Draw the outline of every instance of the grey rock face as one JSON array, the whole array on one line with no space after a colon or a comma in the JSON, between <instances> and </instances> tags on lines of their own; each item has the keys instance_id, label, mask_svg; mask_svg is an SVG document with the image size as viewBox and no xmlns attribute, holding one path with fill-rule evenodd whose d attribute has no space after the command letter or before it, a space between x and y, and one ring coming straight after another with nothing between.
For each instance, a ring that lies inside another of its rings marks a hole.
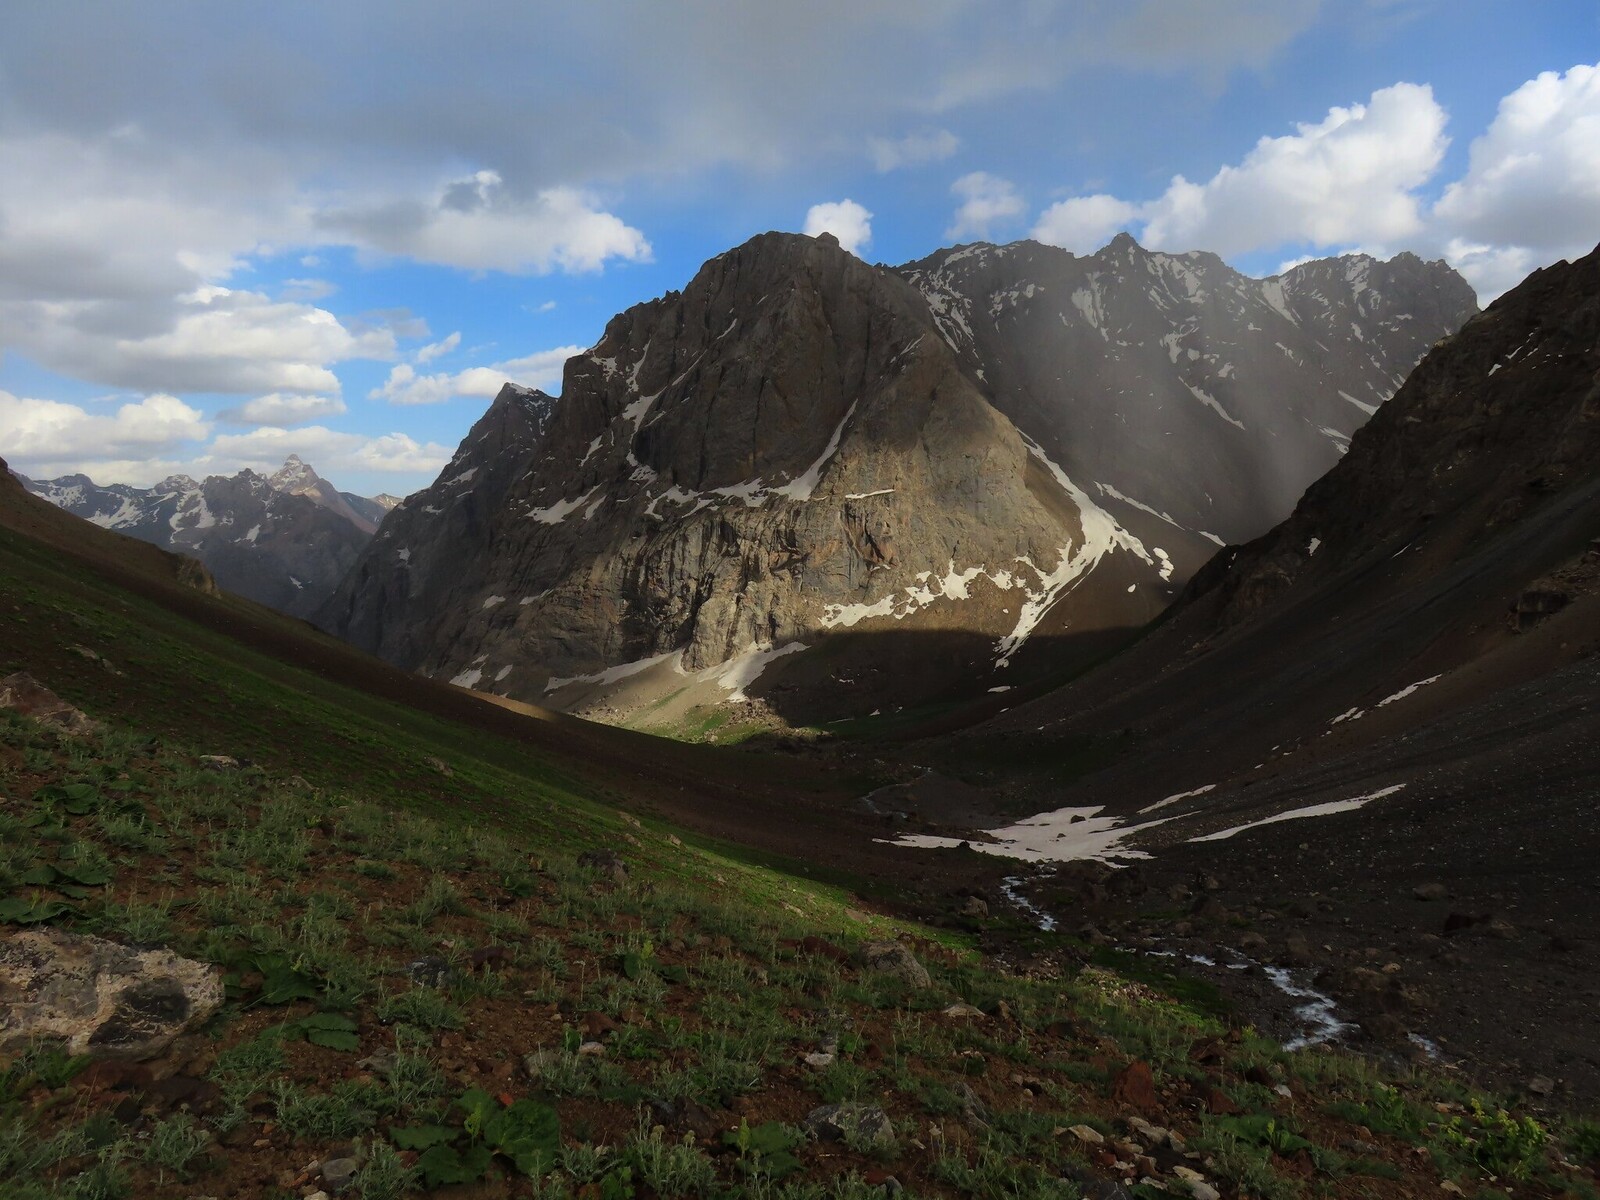
<instances>
[{"instance_id":1,"label":"grey rock face","mask_svg":"<svg viewBox=\"0 0 1600 1200\"><path fill-rule=\"evenodd\" d=\"M212 476L198 483L186 476L172 476L147 490L119 484L100 487L83 474L25 484L34 493L91 522L200 559L223 588L296 616L309 616L319 608L353 564L376 524L355 512L348 500L293 456L282 470L267 479L247 469L232 477Z\"/></svg>"},{"instance_id":2,"label":"grey rock face","mask_svg":"<svg viewBox=\"0 0 1600 1200\"><path fill-rule=\"evenodd\" d=\"M201 1024L219 1008L225 996L220 975L210 967L162 949L140 950L98 938L47 928L15 932L0 941L0 995L6 999L0 1014L0 1052L39 1038L63 1040L69 1053L140 1060L160 1054L182 1033Z\"/></svg>"},{"instance_id":3,"label":"grey rock face","mask_svg":"<svg viewBox=\"0 0 1600 1200\"><path fill-rule=\"evenodd\" d=\"M563 703L562 679L608 685L645 666L734 699L756 678L771 702L828 694L848 712L921 699L952 683L1006 685L1045 637L1084 643L1151 619L1222 542L1256 535L1282 516L1427 346L1470 312L1471 290L1445 266L1406 259L1309 264L1275 281L1246 280L1212 257L1151 255L1124 238L1088 260L1035 244L965 247L898 270L870 267L828 240L768 233L708 262L686 289L619 314L594 349L567 362L561 399L507 385L433 486L397 507L318 620L339 635L404 667L526 700Z\"/></svg>"},{"instance_id":4,"label":"grey rock face","mask_svg":"<svg viewBox=\"0 0 1600 1200\"><path fill-rule=\"evenodd\" d=\"M1095 480L1094 491L1120 516L1138 501L1167 515L1172 534L1212 535L1232 545L1258 536L1289 511L1306 487L1338 462L1356 431L1395 391L1425 352L1476 312L1476 296L1449 265L1402 254L1385 263L1360 254L1308 262L1270 280L1244 277L1211 253L1149 253L1124 233L1095 255L1081 258L1032 242L947 250L900 270L925 293L941 332L1010 418L1038 439L1071 476Z\"/></svg>"}]
</instances>

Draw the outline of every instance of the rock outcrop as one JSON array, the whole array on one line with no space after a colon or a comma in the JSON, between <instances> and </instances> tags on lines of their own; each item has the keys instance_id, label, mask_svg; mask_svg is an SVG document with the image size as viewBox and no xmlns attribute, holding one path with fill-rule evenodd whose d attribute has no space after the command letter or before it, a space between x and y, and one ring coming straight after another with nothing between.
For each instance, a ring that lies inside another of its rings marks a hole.
<instances>
[{"instance_id":1,"label":"rock outcrop","mask_svg":"<svg viewBox=\"0 0 1600 1200\"><path fill-rule=\"evenodd\" d=\"M1424 350L1471 312L1471 291L1449 268L1408 258L1309 264L1276 281L1246 280L1212 257L1150 254L1123 238L1089 260L1037 245L963 247L896 271L867 265L824 237L766 234L708 262L686 289L619 314L593 349L567 362L561 399L507 385L435 483L396 509L318 620L330 630L396 663L469 686L590 712L642 678L657 680L637 703L664 703L685 692L742 700L748 687L798 720L898 706L960 687L1005 686L1035 670L1102 652L1105 638L1150 620L1221 543L1258 534L1281 516Z\"/></svg>"}]
</instances>

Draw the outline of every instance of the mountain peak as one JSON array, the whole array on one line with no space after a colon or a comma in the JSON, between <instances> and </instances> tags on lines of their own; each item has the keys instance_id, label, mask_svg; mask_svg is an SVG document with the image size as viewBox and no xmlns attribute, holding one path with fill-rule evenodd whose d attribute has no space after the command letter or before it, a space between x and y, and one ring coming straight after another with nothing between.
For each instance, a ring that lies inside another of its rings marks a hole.
<instances>
[{"instance_id":1,"label":"mountain peak","mask_svg":"<svg viewBox=\"0 0 1600 1200\"><path fill-rule=\"evenodd\" d=\"M282 467L268 478L268 482L275 490L287 492L298 492L313 487L321 481L315 470L296 454L290 454L285 460Z\"/></svg>"}]
</instances>

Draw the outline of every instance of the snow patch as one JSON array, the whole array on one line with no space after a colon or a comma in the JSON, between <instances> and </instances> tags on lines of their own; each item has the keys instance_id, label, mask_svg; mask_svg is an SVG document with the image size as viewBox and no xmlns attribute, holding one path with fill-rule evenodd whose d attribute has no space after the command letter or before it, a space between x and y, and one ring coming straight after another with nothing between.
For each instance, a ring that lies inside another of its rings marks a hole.
<instances>
[{"instance_id":1,"label":"snow patch","mask_svg":"<svg viewBox=\"0 0 1600 1200\"><path fill-rule=\"evenodd\" d=\"M1207 794L1215 790L1217 784L1207 784L1197 788L1171 795L1139 810L1140 815L1151 813L1170 806L1185 800Z\"/></svg>"},{"instance_id":2,"label":"snow patch","mask_svg":"<svg viewBox=\"0 0 1600 1200\"><path fill-rule=\"evenodd\" d=\"M661 663L672 662L681 673L681 649L628 663L621 664L590 674L582 674L565 678L550 677L543 691L548 693L575 683L585 683L606 685L642 672Z\"/></svg>"},{"instance_id":3,"label":"snow patch","mask_svg":"<svg viewBox=\"0 0 1600 1200\"><path fill-rule=\"evenodd\" d=\"M1077 506L1084 541L1075 554L1070 545L1061 548L1059 561L1055 569L1047 575L1023 556L1016 559L1039 575L1038 591L1028 591L1013 631L997 643L996 669L1005 667L1051 608L1089 574L1107 554L1119 549L1135 554L1149 565L1156 565L1142 543L1124 529L1082 489L1072 482L1061 468L1049 459L1040 445L1024 434L1023 439L1030 453L1042 463Z\"/></svg>"},{"instance_id":4,"label":"snow patch","mask_svg":"<svg viewBox=\"0 0 1600 1200\"><path fill-rule=\"evenodd\" d=\"M1442 678L1442 674L1438 674L1411 684L1380 701L1374 708L1382 708L1410 696L1420 689Z\"/></svg>"},{"instance_id":5,"label":"snow patch","mask_svg":"<svg viewBox=\"0 0 1600 1200\"><path fill-rule=\"evenodd\" d=\"M601 488L598 484L587 493L574 499L559 501L552 505L530 511L527 515L538 522L549 525L560 523L570 514L587 503L591 496Z\"/></svg>"},{"instance_id":6,"label":"snow patch","mask_svg":"<svg viewBox=\"0 0 1600 1200\"><path fill-rule=\"evenodd\" d=\"M1289 811L1255 821L1189 839L1193 843L1226 840L1244 831L1285 821L1310 818L1357 810L1372 801L1398 793L1405 788L1406 784L1396 784L1368 794L1341 801L1327 802Z\"/></svg>"},{"instance_id":7,"label":"snow patch","mask_svg":"<svg viewBox=\"0 0 1600 1200\"><path fill-rule=\"evenodd\" d=\"M1061 808L989 832L995 841L974 841L936 835L904 835L889 844L923 848L953 848L964 844L982 853L1033 861L1065 861L1094 860L1118 867L1125 864L1116 860L1149 859L1150 853L1125 847L1122 843L1134 833L1165 823L1166 818L1128 827L1119 816L1101 816L1102 806Z\"/></svg>"},{"instance_id":8,"label":"snow patch","mask_svg":"<svg viewBox=\"0 0 1600 1200\"><path fill-rule=\"evenodd\" d=\"M853 415L857 405L853 403L834 430L826 446L817 460L799 477L782 486L771 489L774 493L799 501L809 501L819 481L822 470L838 449L845 427Z\"/></svg>"},{"instance_id":9,"label":"snow patch","mask_svg":"<svg viewBox=\"0 0 1600 1200\"><path fill-rule=\"evenodd\" d=\"M1261 281L1261 294L1264 301L1277 313L1292 324L1296 322L1293 314L1286 305L1283 285L1281 279L1267 279Z\"/></svg>"},{"instance_id":10,"label":"snow patch","mask_svg":"<svg viewBox=\"0 0 1600 1200\"><path fill-rule=\"evenodd\" d=\"M1123 493L1113 486L1105 483L1097 483L1096 487L1104 494L1123 503L1140 510L1181 530L1186 528L1177 522L1167 513L1156 509Z\"/></svg>"},{"instance_id":11,"label":"snow patch","mask_svg":"<svg viewBox=\"0 0 1600 1200\"><path fill-rule=\"evenodd\" d=\"M772 661L808 648L806 644L796 641L775 649L770 643L752 643L745 651L731 659L701 672L697 678L716 682L719 686L732 690L724 702L744 702L747 698L743 690L755 681Z\"/></svg>"},{"instance_id":12,"label":"snow patch","mask_svg":"<svg viewBox=\"0 0 1600 1200\"><path fill-rule=\"evenodd\" d=\"M695 492L674 485L652 499L644 511L644 515L663 521L667 519L656 511L658 505L663 502L678 505L695 505L686 516L690 516L711 504L711 500Z\"/></svg>"},{"instance_id":13,"label":"snow patch","mask_svg":"<svg viewBox=\"0 0 1600 1200\"><path fill-rule=\"evenodd\" d=\"M1364 402L1350 395L1342 390L1338 390L1338 395L1342 398L1368 415L1373 415L1378 411L1378 407Z\"/></svg>"},{"instance_id":14,"label":"snow patch","mask_svg":"<svg viewBox=\"0 0 1600 1200\"><path fill-rule=\"evenodd\" d=\"M1195 398L1210 408L1230 424L1241 430L1246 428L1244 423L1231 416L1215 398L1203 390L1184 381L1184 385Z\"/></svg>"},{"instance_id":15,"label":"snow patch","mask_svg":"<svg viewBox=\"0 0 1600 1200\"><path fill-rule=\"evenodd\" d=\"M506 596L494 594L488 597L483 601L480 611L488 610L506 601Z\"/></svg>"},{"instance_id":16,"label":"snow patch","mask_svg":"<svg viewBox=\"0 0 1600 1200\"><path fill-rule=\"evenodd\" d=\"M1164 550L1158 547L1151 547L1152 553L1160 560L1159 577L1164 582L1170 582L1174 572L1174 565L1170 558Z\"/></svg>"}]
</instances>

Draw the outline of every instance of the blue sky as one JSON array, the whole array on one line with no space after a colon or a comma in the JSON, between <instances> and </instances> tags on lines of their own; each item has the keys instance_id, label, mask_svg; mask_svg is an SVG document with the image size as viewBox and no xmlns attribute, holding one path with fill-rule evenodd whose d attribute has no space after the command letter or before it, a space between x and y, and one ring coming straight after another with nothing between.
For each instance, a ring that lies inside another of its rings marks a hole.
<instances>
[{"instance_id":1,"label":"blue sky","mask_svg":"<svg viewBox=\"0 0 1600 1200\"><path fill-rule=\"evenodd\" d=\"M153 1L121 6L62 0L10 12L0 54L0 455L29 475L84 471L102 483L267 468L296 451L347 490L404 493L428 483L505 377L556 391L564 354L594 342L613 313L686 283L703 260L763 230L832 230L867 260L901 263L958 241L1036 237L1087 254L1125 227L1153 248L1214 250L1252 275L1310 256L1357 250L1448 258L1489 298L1538 266L1600 242L1600 4L1461 0L817 0L802 6L719 0L583 4L280 2L259 8Z\"/></svg>"}]
</instances>

